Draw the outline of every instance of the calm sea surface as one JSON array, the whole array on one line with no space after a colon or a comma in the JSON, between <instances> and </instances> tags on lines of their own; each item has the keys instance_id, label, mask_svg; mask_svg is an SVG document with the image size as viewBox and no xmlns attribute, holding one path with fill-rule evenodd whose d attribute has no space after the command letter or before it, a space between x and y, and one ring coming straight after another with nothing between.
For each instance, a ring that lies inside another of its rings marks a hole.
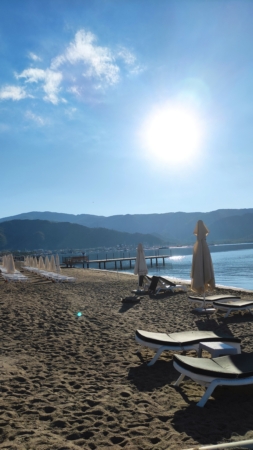
<instances>
[{"instance_id":1,"label":"calm sea surface","mask_svg":"<svg viewBox=\"0 0 253 450\"><path fill-rule=\"evenodd\" d=\"M253 290L253 244L241 244L237 245L210 245L210 249L212 258L215 275L215 280L217 285L228 286ZM190 276L192 259L192 247L173 247L166 249L144 250L146 256L158 255L169 255L165 260L165 266L160 259L158 266L154 265L151 268L150 260L147 260L149 275L162 275L184 280L190 280ZM136 252L126 250L124 251L112 251L88 254L90 259L114 258L123 257L136 256ZM134 261L132 269L129 266L129 262L123 262L123 271L133 273ZM116 269L114 264L107 264L105 269L112 270ZM98 268L98 265L93 265L94 268Z\"/></svg>"}]
</instances>

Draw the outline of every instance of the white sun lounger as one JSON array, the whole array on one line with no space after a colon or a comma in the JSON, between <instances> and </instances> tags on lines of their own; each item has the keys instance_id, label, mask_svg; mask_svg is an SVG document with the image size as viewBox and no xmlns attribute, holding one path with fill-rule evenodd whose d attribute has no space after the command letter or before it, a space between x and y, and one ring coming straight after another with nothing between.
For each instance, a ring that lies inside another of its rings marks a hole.
<instances>
[{"instance_id":1,"label":"white sun lounger","mask_svg":"<svg viewBox=\"0 0 253 450\"><path fill-rule=\"evenodd\" d=\"M3 279L7 282L26 282L30 279L24 275L20 273L15 273L11 274L7 273L2 273L2 275Z\"/></svg>"},{"instance_id":2,"label":"white sun lounger","mask_svg":"<svg viewBox=\"0 0 253 450\"><path fill-rule=\"evenodd\" d=\"M47 270L42 270L37 268L26 266L23 268L31 272L33 272L51 281L56 282L68 282L72 283L76 281L77 280L73 277L68 276L53 272L45 271Z\"/></svg>"},{"instance_id":3,"label":"white sun lounger","mask_svg":"<svg viewBox=\"0 0 253 450\"><path fill-rule=\"evenodd\" d=\"M235 301L227 299L229 300L215 301L213 303L213 307L217 310L221 310L226 312L225 316L223 317L228 317L231 312L245 311L246 310L253 314L253 300L247 300L239 299Z\"/></svg>"},{"instance_id":4,"label":"white sun lounger","mask_svg":"<svg viewBox=\"0 0 253 450\"><path fill-rule=\"evenodd\" d=\"M230 301L238 300L242 297L239 296L231 295L226 294L226 295L219 294L221 295L216 295L206 296L204 301L203 296L199 296L189 295L188 297L188 301L192 304L190 305L195 306L204 307L204 303L209 307L213 305L213 302L223 300L232 300Z\"/></svg>"},{"instance_id":5,"label":"white sun lounger","mask_svg":"<svg viewBox=\"0 0 253 450\"><path fill-rule=\"evenodd\" d=\"M181 374L178 379L174 384L175 386L179 385L186 375L200 385L208 386L205 393L197 404L198 407L203 407L217 386L237 386L253 384L253 353L251 354L242 354L223 356L211 359L207 358L196 358L179 355L174 355L174 360L173 365Z\"/></svg>"},{"instance_id":6,"label":"white sun lounger","mask_svg":"<svg viewBox=\"0 0 253 450\"><path fill-rule=\"evenodd\" d=\"M226 343L236 348L240 353L240 339L223 333L218 333L210 331L190 331L171 333L172 334L150 332L141 330L136 330L135 337L136 342L140 345L156 350L156 353L152 360L148 364L149 367L155 363L163 351L181 351L194 350L198 352L200 342L221 342Z\"/></svg>"}]
</instances>

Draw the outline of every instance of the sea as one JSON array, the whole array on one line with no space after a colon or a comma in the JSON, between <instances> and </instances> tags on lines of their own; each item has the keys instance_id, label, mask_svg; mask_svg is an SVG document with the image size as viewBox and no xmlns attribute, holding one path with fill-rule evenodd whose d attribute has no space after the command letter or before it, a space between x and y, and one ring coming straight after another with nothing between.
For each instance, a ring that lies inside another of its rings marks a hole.
<instances>
[{"instance_id":1,"label":"sea","mask_svg":"<svg viewBox=\"0 0 253 450\"><path fill-rule=\"evenodd\" d=\"M247 243L243 244L209 245L211 255L214 269L216 286L222 286L244 289L253 291L253 244ZM150 260L147 260L148 272L149 275L155 275L166 276L176 280L190 281L190 277L192 260L193 246L183 246L181 247L174 247L160 248L144 249L145 256L158 256L165 255L164 264L162 259L158 259L158 266L153 260L153 265L150 264ZM136 251L125 249L123 250L116 250L86 253L90 260L117 258L124 258L136 256ZM131 269L128 261L124 261L122 267L122 271L132 273L134 272L134 261L132 265ZM105 269L115 271L115 267L114 263L107 263ZM98 268L98 264L91 264L90 267ZM120 271L119 267L116 271Z\"/></svg>"}]
</instances>

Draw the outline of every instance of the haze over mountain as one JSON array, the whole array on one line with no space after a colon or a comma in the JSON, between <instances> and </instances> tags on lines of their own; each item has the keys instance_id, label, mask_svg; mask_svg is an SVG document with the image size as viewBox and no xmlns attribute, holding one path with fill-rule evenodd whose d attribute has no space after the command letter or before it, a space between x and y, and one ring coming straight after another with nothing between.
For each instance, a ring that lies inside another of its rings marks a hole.
<instances>
[{"instance_id":1,"label":"haze over mountain","mask_svg":"<svg viewBox=\"0 0 253 450\"><path fill-rule=\"evenodd\" d=\"M13 220L3 222L0 227L0 250L4 251L7 250L29 250L40 249L49 250L72 249L85 249L99 247L115 247L120 244L125 245L137 245L140 241L150 246L157 245L161 245L161 239L151 235L137 233L133 234L114 231L102 228L90 228L77 224L72 224L68 222L51 222L43 220Z\"/></svg>"},{"instance_id":2,"label":"haze over mountain","mask_svg":"<svg viewBox=\"0 0 253 450\"><path fill-rule=\"evenodd\" d=\"M156 236L167 244L172 244L181 245L195 242L195 237L193 231L197 220L202 219L210 230L208 241L213 243L228 242L249 242L253 241L253 208L248 209L225 209L213 211L207 213L197 212L188 213L180 212L175 213L153 214L117 215L108 217L84 214L76 215L62 213L46 212L30 212L0 219L0 222L10 221L14 219L25 220L45 220L53 222L66 222L78 224L91 228L102 228L119 232L148 234ZM105 243L98 245L108 245Z\"/></svg>"}]
</instances>

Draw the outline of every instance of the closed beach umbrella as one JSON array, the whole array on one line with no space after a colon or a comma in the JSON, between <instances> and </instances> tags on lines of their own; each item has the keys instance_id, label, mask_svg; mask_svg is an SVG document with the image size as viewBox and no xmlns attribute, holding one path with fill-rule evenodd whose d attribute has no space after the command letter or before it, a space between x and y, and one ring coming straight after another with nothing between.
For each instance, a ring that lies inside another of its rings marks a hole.
<instances>
[{"instance_id":1,"label":"closed beach umbrella","mask_svg":"<svg viewBox=\"0 0 253 450\"><path fill-rule=\"evenodd\" d=\"M45 268L44 263L43 257L41 255L39 258L39 262L38 266L40 270L43 270Z\"/></svg>"},{"instance_id":2,"label":"closed beach umbrella","mask_svg":"<svg viewBox=\"0 0 253 450\"><path fill-rule=\"evenodd\" d=\"M50 264L51 271L55 272L56 270L55 260L54 255L51 255Z\"/></svg>"},{"instance_id":3,"label":"closed beach umbrella","mask_svg":"<svg viewBox=\"0 0 253 450\"><path fill-rule=\"evenodd\" d=\"M56 254L55 259L56 269L57 273L60 273L61 269L60 268L60 261L59 256L60 255Z\"/></svg>"},{"instance_id":4,"label":"closed beach umbrella","mask_svg":"<svg viewBox=\"0 0 253 450\"><path fill-rule=\"evenodd\" d=\"M46 271L50 271L51 269L50 262L48 257L46 254L45 261L45 269Z\"/></svg>"},{"instance_id":5,"label":"closed beach umbrella","mask_svg":"<svg viewBox=\"0 0 253 450\"><path fill-rule=\"evenodd\" d=\"M203 221L199 220L196 225L193 233L197 236L197 240L194 245L193 252L192 264L191 275L191 289L199 294L203 294L204 298L204 309L205 307L205 292L208 290L213 290L215 287L215 280L213 266L209 248L206 241L206 236L210 233Z\"/></svg>"},{"instance_id":6,"label":"closed beach umbrella","mask_svg":"<svg viewBox=\"0 0 253 450\"><path fill-rule=\"evenodd\" d=\"M11 273L11 274L15 273L15 266L13 256L14 255L10 254L7 257L7 273Z\"/></svg>"},{"instance_id":7,"label":"closed beach umbrella","mask_svg":"<svg viewBox=\"0 0 253 450\"><path fill-rule=\"evenodd\" d=\"M143 282L143 277L148 273L148 269L146 263L144 252L142 244L138 244L136 260L134 271L134 274L139 276L139 286L142 286Z\"/></svg>"}]
</instances>

